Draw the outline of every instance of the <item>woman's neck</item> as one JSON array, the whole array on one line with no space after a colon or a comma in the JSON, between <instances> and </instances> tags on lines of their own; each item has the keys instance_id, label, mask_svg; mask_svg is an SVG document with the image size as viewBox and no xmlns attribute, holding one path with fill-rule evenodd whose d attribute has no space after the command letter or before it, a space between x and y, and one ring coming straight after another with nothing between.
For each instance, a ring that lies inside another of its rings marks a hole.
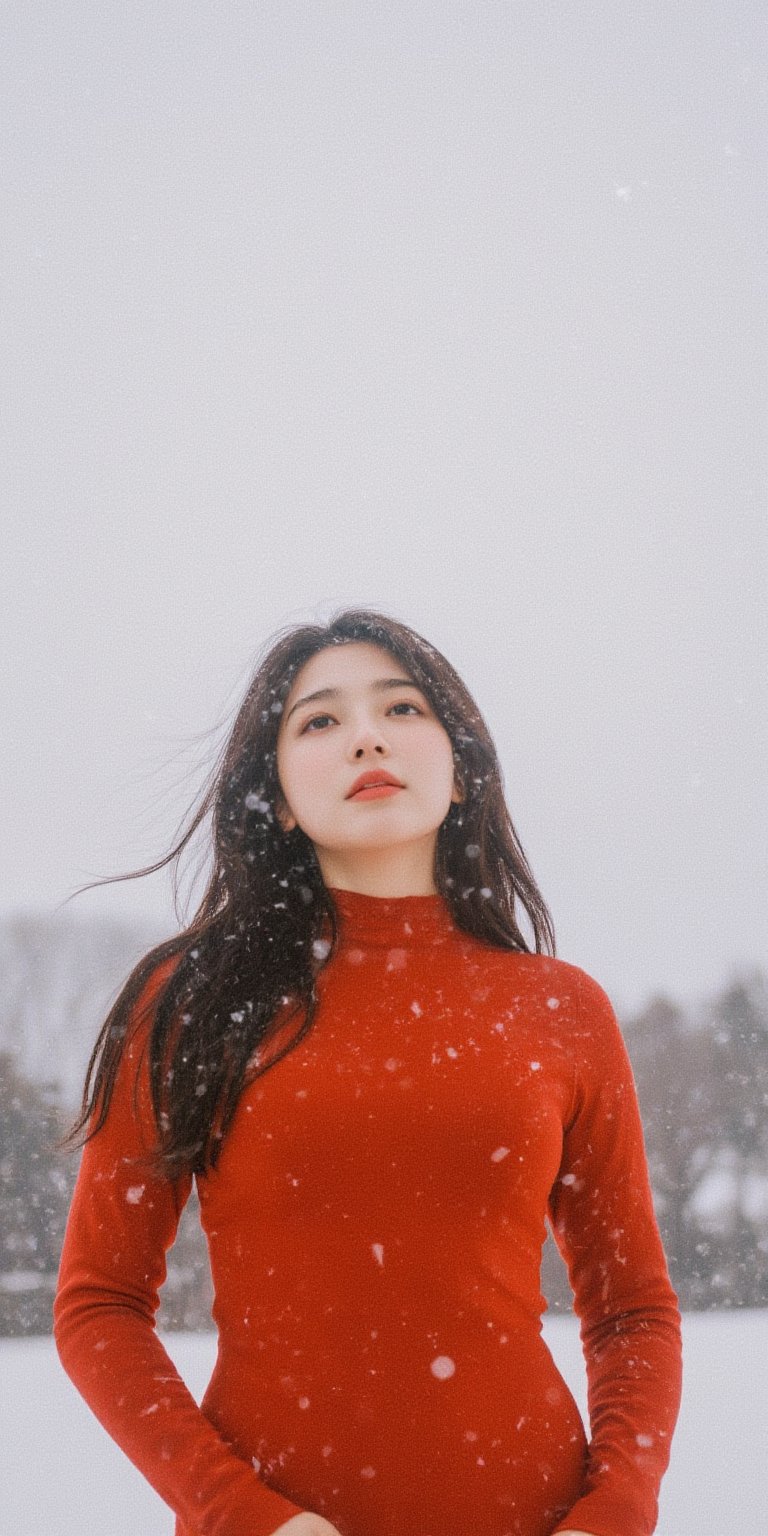
<instances>
[{"instance_id":1,"label":"woman's neck","mask_svg":"<svg viewBox=\"0 0 768 1536\"><path fill-rule=\"evenodd\" d=\"M325 886L380 898L436 895L437 889L434 874L434 837L422 843L402 845L387 849L368 850L328 851L315 848Z\"/></svg>"}]
</instances>

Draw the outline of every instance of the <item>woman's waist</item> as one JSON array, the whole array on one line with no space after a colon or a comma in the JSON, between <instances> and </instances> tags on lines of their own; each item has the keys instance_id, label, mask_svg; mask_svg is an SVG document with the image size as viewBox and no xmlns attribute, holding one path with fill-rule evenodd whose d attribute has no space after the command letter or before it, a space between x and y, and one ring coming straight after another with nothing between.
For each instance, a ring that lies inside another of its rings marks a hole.
<instances>
[{"instance_id":1,"label":"woman's waist","mask_svg":"<svg viewBox=\"0 0 768 1536\"><path fill-rule=\"evenodd\" d=\"M430 1509L440 1497L446 1479L460 1469L477 1507L488 1488L507 1494L520 1482L525 1486L542 1461L568 1480L578 1478L586 1442L579 1411L543 1340L534 1328L501 1332L460 1318L394 1330L383 1330L366 1342L341 1332L336 1340L273 1334L256 1344L251 1354L223 1345L202 1409L235 1451L251 1462L266 1480L300 1504L320 1508L312 1499L323 1493L329 1497L373 1467L380 1492L396 1489L417 1448L420 1470L428 1485Z\"/></svg>"},{"instance_id":2,"label":"woman's waist","mask_svg":"<svg viewBox=\"0 0 768 1536\"><path fill-rule=\"evenodd\" d=\"M518 1392L522 1382L536 1382L536 1391L552 1388L555 1403L563 1381L535 1320L524 1315L516 1305L496 1306L495 1315L454 1295L392 1295L340 1297L333 1301L292 1291L285 1295L277 1310L254 1302L237 1322L226 1320L220 1328L216 1367L206 1397L207 1403L237 1402L257 1408L265 1402L299 1401L319 1393L326 1403L370 1392L383 1403L390 1393L395 1406L402 1391L433 1401L436 1384L452 1383L449 1394L493 1390Z\"/></svg>"}]
</instances>

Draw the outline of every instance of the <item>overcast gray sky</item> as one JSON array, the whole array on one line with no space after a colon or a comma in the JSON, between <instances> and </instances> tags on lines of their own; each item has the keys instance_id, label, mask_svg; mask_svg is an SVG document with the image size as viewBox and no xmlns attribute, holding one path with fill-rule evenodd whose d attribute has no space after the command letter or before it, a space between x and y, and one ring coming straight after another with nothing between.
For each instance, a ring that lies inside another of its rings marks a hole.
<instances>
[{"instance_id":1,"label":"overcast gray sky","mask_svg":"<svg viewBox=\"0 0 768 1536\"><path fill-rule=\"evenodd\" d=\"M3 461L1 910L52 909L83 879L145 863L165 848L202 775L203 749L192 740L240 697L254 652L276 628L354 603L380 607L415 626L450 657L476 695L500 749L511 812L555 920L560 953L594 973L620 1007L634 1006L655 989L693 998L743 965L766 964L768 861L765 808L767 523L765 246L768 41L764 0L539 2L217 3L208 0L8 4L1 11ZM158 879L85 897L68 910L141 913L171 924L169 887Z\"/></svg>"}]
</instances>

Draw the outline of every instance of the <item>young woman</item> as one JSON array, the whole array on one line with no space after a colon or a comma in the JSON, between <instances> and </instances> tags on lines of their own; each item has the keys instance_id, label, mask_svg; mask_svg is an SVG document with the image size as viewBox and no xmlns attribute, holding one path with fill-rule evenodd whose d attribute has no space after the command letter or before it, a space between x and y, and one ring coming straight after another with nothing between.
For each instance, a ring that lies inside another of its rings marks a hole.
<instances>
[{"instance_id":1,"label":"young woman","mask_svg":"<svg viewBox=\"0 0 768 1536\"><path fill-rule=\"evenodd\" d=\"M140 961L107 1019L91 1061L78 1130L86 1142L64 1247L55 1313L56 1342L65 1368L105 1426L177 1514L177 1536L650 1536L680 1397L680 1321L655 1222L632 1076L609 999L582 969L555 958L554 930L507 812L494 745L475 704L449 662L407 626L370 611L344 611L331 622L284 631L261 660L208 791L168 860L177 856L210 814L214 855L207 891L192 924ZM216 1371L198 1408L153 1329L166 1255L194 1177L210 1252L219 1343ZM547 1216L569 1267L588 1369L591 1438L541 1337L539 1271ZM536 947L530 950L517 921L526 911Z\"/></svg>"}]
</instances>

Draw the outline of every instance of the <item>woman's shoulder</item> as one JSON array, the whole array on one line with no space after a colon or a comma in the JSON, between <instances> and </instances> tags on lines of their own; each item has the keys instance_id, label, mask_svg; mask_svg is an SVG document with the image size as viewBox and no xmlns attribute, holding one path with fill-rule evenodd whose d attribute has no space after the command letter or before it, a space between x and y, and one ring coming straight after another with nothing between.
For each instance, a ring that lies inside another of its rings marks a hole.
<instances>
[{"instance_id":1,"label":"woman's shoulder","mask_svg":"<svg viewBox=\"0 0 768 1536\"><path fill-rule=\"evenodd\" d=\"M169 953L165 953L153 960L149 966L138 997L137 1002L143 1005L152 1004L161 993L166 983L178 968L183 958L184 952L180 946Z\"/></svg>"},{"instance_id":2,"label":"woman's shoulder","mask_svg":"<svg viewBox=\"0 0 768 1536\"><path fill-rule=\"evenodd\" d=\"M158 958L152 951L136 966L126 982L122 998L130 997L126 1011L123 1015L128 1055L134 1056L137 1048L142 1049L150 1032L158 1004L165 988L180 964L183 952L178 949L171 953L162 953Z\"/></svg>"},{"instance_id":3,"label":"woman's shoulder","mask_svg":"<svg viewBox=\"0 0 768 1536\"><path fill-rule=\"evenodd\" d=\"M531 1000L541 999L551 1011L565 1009L571 1016L588 1022L600 1018L615 1022L615 1012L608 994L596 978L578 964L559 957L536 952L508 950L483 944L475 952L473 958L478 970L498 984L524 990Z\"/></svg>"},{"instance_id":4,"label":"woman's shoulder","mask_svg":"<svg viewBox=\"0 0 768 1536\"><path fill-rule=\"evenodd\" d=\"M558 956L552 956L545 953L510 948L473 937L469 939L472 961L477 967L525 977L533 983L545 985L551 982L563 984L575 989L583 983L588 985L593 979L579 966Z\"/></svg>"}]
</instances>

